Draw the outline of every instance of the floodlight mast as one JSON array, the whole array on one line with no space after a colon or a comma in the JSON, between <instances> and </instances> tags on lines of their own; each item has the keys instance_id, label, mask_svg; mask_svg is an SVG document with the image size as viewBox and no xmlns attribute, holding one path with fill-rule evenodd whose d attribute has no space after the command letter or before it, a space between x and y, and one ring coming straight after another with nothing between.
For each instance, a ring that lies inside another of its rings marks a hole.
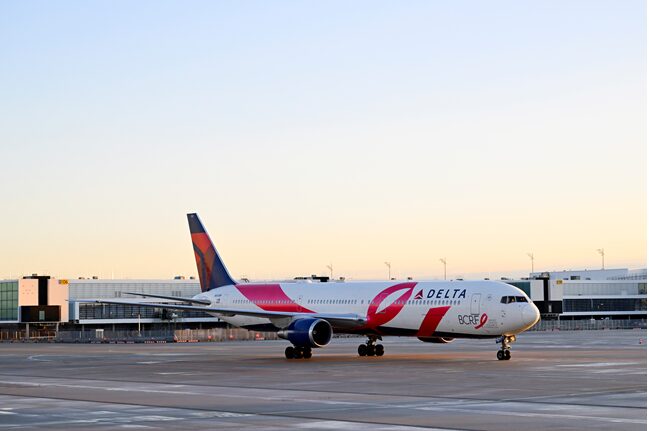
<instances>
[{"instance_id":1,"label":"floodlight mast","mask_svg":"<svg viewBox=\"0 0 649 431\"><path fill-rule=\"evenodd\" d=\"M447 262L446 258L440 258L439 260L444 266L444 280L448 279L447 278Z\"/></svg>"},{"instance_id":2,"label":"floodlight mast","mask_svg":"<svg viewBox=\"0 0 649 431\"><path fill-rule=\"evenodd\" d=\"M531 252L527 253L527 254L531 261L531 273L534 273L534 254Z\"/></svg>"},{"instance_id":3,"label":"floodlight mast","mask_svg":"<svg viewBox=\"0 0 649 431\"><path fill-rule=\"evenodd\" d=\"M605 268L604 257L605 255L604 248L600 248L602 249L597 249L598 254L602 255L601 256L602 262L602 268L600 269L604 270Z\"/></svg>"}]
</instances>

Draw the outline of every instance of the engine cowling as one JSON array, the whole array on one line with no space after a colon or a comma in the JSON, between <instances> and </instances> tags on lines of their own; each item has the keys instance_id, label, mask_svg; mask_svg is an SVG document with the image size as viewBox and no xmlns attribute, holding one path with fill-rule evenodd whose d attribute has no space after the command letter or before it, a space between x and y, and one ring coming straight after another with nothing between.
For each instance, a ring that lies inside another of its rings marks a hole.
<instances>
[{"instance_id":1,"label":"engine cowling","mask_svg":"<svg viewBox=\"0 0 649 431\"><path fill-rule=\"evenodd\" d=\"M448 337L418 337L418 339L424 342L433 343L439 343L446 344L451 342L454 341L454 338Z\"/></svg>"},{"instance_id":2,"label":"engine cowling","mask_svg":"<svg viewBox=\"0 0 649 431\"><path fill-rule=\"evenodd\" d=\"M311 318L302 318L293 321L285 328L277 332L279 337L288 340L293 344L300 347L312 347L316 348L326 346L331 340L333 333L332 327L326 320Z\"/></svg>"}]
</instances>

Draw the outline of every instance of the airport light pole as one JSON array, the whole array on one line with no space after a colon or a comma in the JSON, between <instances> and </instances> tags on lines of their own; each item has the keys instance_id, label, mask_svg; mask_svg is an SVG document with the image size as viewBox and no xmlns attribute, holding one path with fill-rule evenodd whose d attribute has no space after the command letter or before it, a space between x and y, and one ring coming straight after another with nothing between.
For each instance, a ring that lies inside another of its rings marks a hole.
<instances>
[{"instance_id":1,"label":"airport light pole","mask_svg":"<svg viewBox=\"0 0 649 431\"><path fill-rule=\"evenodd\" d=\"M597 249L597 252L601 255L602 261L602 268L600 269L604 270L605 268L604 259L605 253L603 248L599 249Z\"/></svg>"},{"instance_id":2,"label":"airport light pole","mask_svg":"<svg viewBox=\"0 0 649 431\"><path fill-rule=\"evenodd\" d=\"M528 256L531 260L531 274L534 273L534 254L531 252L527 253Z\"/></svg>"},{"instance_id":3,"label":"airport light pole","mask_svg":"<svg viewBox=\"0 0 649 431\"><path fill-rule=\"evenodd\" d=\"M386 261L387 262L384 262L385 264L388 268L388 280L389 280L393 279L391 277L391 263Z\"/></svg>"},{"instance_id":4,"label":"airport light pole","mask_svg":"<svg viewBox=\"0 0 649 431\"><path fill-rule=\"evenodd\" d=\"M333 266L332 264L330 264L326 266L329 270L330 272L330 279L333 280Z\"/></svg>"},{"instance_id":5,"label":"airport light pole","mask_svg":"<svg viewBox=\"0 0 649 431\"><path fill-rule=\"evenodd\" d=\"M448 279L447 278L447 262L446 258L440 258L439 260L444 266L444 280Z\"/></svg>"}]
</instances>

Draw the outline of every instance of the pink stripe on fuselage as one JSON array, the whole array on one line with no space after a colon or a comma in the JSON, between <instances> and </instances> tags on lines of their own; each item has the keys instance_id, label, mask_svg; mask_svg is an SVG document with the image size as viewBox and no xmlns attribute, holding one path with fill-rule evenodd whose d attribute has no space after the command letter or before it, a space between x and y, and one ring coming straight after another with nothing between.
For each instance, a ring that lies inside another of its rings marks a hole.
<instances>
[{"instance_id":1,"label":"pink stripe on fuselage","mask_svg":"<svg viewBox=\"0 0 649 431\"><path fill-rule=\"evenodd\" d=\"M235 286L247 299L265 311L313 313L315 312L303 307L287 296L279 284L249 284Z\"/></svg>"}]
</instances>

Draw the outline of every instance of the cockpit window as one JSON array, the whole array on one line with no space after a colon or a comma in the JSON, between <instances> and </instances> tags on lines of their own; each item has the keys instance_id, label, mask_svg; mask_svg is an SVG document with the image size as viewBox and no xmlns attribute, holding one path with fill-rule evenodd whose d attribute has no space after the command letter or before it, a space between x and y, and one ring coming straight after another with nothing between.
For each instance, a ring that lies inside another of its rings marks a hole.
<instances>
[{"instance_id":1,"label":"cockpit window","mask_svg":"<svg viewBox=\"0 0 649 431\"><path fill-rule=\"evenodd\" d=\"M524 302L524 303L528 302L526 297L522 296L503 296L501 299L500 303L507 304L517 302Z\"/></svg>"}]
</instances>

